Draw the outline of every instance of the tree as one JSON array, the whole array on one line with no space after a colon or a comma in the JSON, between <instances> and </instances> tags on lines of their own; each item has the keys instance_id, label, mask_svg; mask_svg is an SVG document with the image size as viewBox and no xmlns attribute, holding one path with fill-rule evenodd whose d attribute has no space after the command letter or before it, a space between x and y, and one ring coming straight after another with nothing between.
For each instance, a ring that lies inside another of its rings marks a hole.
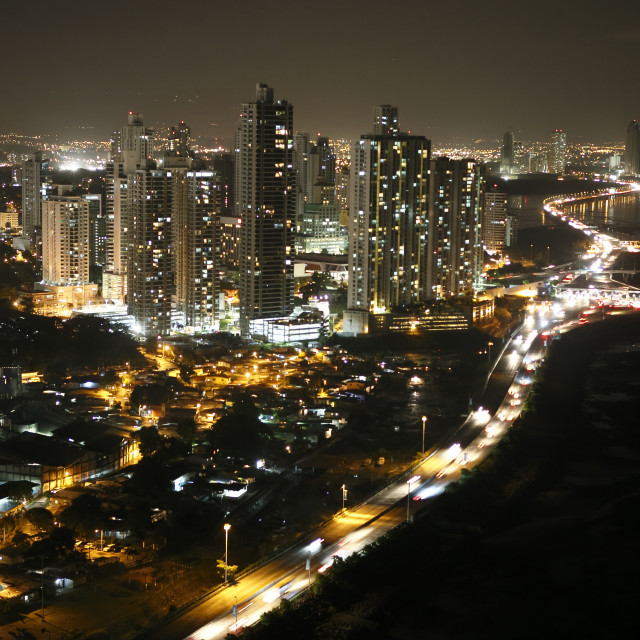
<instances>
[{"instance_id":1,"label":"tree","mask_svg":"<svg viewBox=\"0 0 640 640\"><path fill-rule=\"evenodd\" d=\"M194 419L189 417L179 421L176 426L176 430L183 442L191 448L197 429Z\"/></svg>"},{"instance_id":2,"label":"tree","mask_svg":"<svg viewBox=\"0 0 640 640\"><path fill-rule=\"evenodd\" d=\"M101 509L100 502L94 495L88 494L84 494L73 500L71 505L66 508L60 515L60 520L64 526L72 528L85 538L92 537L96 530L104 529L104 516Z\"/></svg>"},{"instance_id":3,"label":"tree","mask_svg":"<svg viewBox=\"0 0 640 640\"><path fill-rule=\"evenodd\" d=\"M138 441L140 454L144 457L152 456L162 449L163 445L163 438L159 433L156 427L142 427L135 433Z\"/></svg>"},{"instance_id":4,"label":"tree","mask_svg":"<svg viewBox=\"0 0 640 640\"><path fill-rule=\"evenodd\" d=\"M140 495L151 497L156 497L171 490L171 474L167 465L157 456L143 457L136 465L133 472L132 481L133 485Z\"/></svg>"},{"instance_id":5,"label":"tree","mask_svg":"<svg viewBox=\"0 0 640 640\"><path fill-rule=\"evenodd\" d=\"M217 564L216 568L221 578L224 578L225 570L225 559L223 558L217 560ZM227 565L226 570L227 568L227 578L231 580L236 573L238 569L238 565Z\"/></svg>"},{"instance_id":6,"label":"tree","mask_svg":"<svg viewBox=\"0 0 640 640\"><path fill-rule=\"evenodd\" d=\"M29 481L11 481L6 483L5 488L8 498L18 503L29 499L33 496L32 485Z\"/></svg>"},{"instance_id":7,"label":"tree","mask_svg":"<svg viewBox=\"0 0 640 640\"><path fill-rule=\"evenodd\" d=\"M53 546L59 554L65 551L73 550L75 545L75 538L73 530L64 526L52 528L49 538Z\"/></svg>"},{"instance_id":8,"label":"tree","mask_svg":"<svg viewBox=\"0 0 640 640\"><path fill-rule=\"evenodd\" d=\"M53 528L53 515L48 509L40 507L35 507L27 510L26 515L27 520L37 529L48 532Z\"/></svg>"},{"instance_id":9,"label":"tree","mask_svg":"<svg viewBox=\"0 0 640 640\"><path fill-rule=\"evenodd\" d=\"M232 410L217 422L212 430L212 444L226 454L241 457L250 457L261 456L272 440L273 435L269 427L260 421L258 409L255 405L251 396L247 394L241 394L236 398Z\"/></svg>"}]
</instances>

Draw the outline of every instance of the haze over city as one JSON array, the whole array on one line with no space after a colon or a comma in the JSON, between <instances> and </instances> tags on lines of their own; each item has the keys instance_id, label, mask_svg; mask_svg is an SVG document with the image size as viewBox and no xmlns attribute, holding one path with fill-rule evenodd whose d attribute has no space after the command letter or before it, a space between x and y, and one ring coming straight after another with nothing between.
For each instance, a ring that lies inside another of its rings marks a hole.
<instances>
[{"instance_id":1,"label":"haze over city","mask_svg":"<svg viewBox=\"0 0 640 640\"><path fill-rule=\"evenodd\" d=\"M625 124L638 115L640 89L630 73L640 42L640 31L626 20L637 13L637 4L625 0L613 6L592 1L538 2L532 5L501 0L487 3L465 1L345 2L303 3L289 0L269 4L250 0L241 4L197 0L181 5L163 0L133 4L119 0L107 4L70 1L58 5L38 1L34 7L15 3L4 8L5 50L12 53L12 83L0 106L0 132L104 140L121 125L128 110L143 112L150 127L186 120L196 136L217 137L220 143L231 147L241 103L252 99L256 82L265 82L276 88L278 98L295 104L295 130L353 139L369 129L373 105L387 103L399 106L402 128L432 139L435 144L469 144L479 140L494 141L512 127L520 140L546 139L556 127L569 132L569 141L602 143L623 140Z\"/></svg>"}]
</instances>

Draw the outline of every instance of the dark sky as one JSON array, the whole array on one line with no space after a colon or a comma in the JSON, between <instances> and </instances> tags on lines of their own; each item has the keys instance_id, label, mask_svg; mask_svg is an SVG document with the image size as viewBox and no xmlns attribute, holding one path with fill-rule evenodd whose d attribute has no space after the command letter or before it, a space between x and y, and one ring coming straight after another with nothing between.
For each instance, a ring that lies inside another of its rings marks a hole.
<instances>
[{"instance_id":1,"label":"dark sky","mask_svg":"<svg viewBox=\"0 0 640 640\"><path fill-rule=\"evenodd\" d=\"M339 0L223 1L216 0L62 1L2 3L4 89L0 104L0 132L61 134L65 137L105 139L125 122L128 109L143 112L146 124L188 122L194 135L218 135L223 143L231 145L240 102L253 100L257 81L274 86L277 98L293 102L295 129L350 139L370 130L373 106L387 102L399 106L401 129L428 136L437 144L499 138L511 127L519 140L547 139L554 128L566 129L570 141L623 141L627 122L640 115L640 4L635 0L530 0Z\"/></svg>"}]
</instances>

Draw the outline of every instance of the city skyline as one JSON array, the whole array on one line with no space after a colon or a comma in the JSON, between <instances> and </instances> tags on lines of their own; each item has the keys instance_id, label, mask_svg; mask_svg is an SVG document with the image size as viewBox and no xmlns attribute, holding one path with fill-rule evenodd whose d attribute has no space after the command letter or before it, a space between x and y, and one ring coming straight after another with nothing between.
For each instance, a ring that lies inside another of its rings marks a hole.
<instances>
[{"instance_id":1,"label":"city skyline","mask_svg":"<svg viewBox=\"0 0 640 640\"><path fill-rule=\"evenodd\" d=\"M405 127L414 135L424 135L438 145L500 140L505 131L514 129L517 138L547 140L555 129L567 131L569 143L623 141L628 122L640 115L640 89L629 78L629 62L637 57L640 29L629 28L623 20L612 20L609 9L593 2L536 3L536 13L502 0L486 5L464 1L423 3L407 1L392 8L380 1L327 3L321 7L286 1L273 5L248 1L239 9L226 4L194 1L180 14L166 0L136 5L136 14L122 1L97 6L69 0L61 10L43 4L29 14L17 4L4 9L5 24L24 25L24 29L8 29L7 49L18 52L18 74L0 107L0 132L104 140L119 126L128 111L142 112L150 126L187 121L196 136L216 138L230 148L243 101L250 100L254 85L261 82L277 87L279 95L296 107L296 130L354 140L369 130L374 107L383 103L397 106ZM630 1L617 4L617 16L633 11ZM77 37L60 37L73 32Z\"/></svg>"}]
</instances>

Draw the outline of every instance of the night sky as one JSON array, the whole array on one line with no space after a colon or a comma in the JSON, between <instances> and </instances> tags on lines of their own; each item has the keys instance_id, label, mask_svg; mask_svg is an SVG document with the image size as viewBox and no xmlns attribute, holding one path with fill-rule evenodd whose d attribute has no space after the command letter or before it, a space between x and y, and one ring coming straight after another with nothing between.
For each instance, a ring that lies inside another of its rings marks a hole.
<instances>
[{"instance_id":1,"label":"night sky","mask_svg":"<svg viewBox=\"0 0 640 640\"><path fill-rule=\"evenodd\" d=\"M349 0L313 2L305 0L222 2L218 0L62 1L6 2L1 9L4 89L0 105L0 133L59 134L64 138L103 139L126 122L127 110L142 111L149 126L187 121L194 136L218 136L220 142L231 146L240 103L254 99L256 82L265 82L275 88L276 98L294 103L295 130L351 139L371 130L373 106L387 102L399 106L401 129L428 136L437 144L470 144L478 140L494 141L512 127L520 140L548 140L553 128L567 130L570 142L623 141L627 123L640 115L640 5L634 0L607 2L588 0L486 0Z\"/></svg>"}]
</instances>

